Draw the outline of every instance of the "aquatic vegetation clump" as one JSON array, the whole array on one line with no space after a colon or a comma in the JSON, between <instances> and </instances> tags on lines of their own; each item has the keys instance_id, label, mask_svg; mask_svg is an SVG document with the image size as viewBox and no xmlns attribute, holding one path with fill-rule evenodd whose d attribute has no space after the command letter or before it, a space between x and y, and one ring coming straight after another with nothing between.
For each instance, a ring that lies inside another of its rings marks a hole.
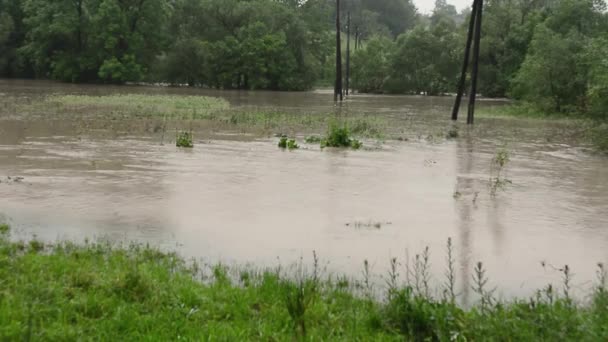
<instances>
[{"instance_id":1,"label":"aquatic vegetation clump","mask_svg":"<svg viewBox=\"0 0 608 342\"><path fill-rule=\"evenodd\" d=\"M330 147L339 148L347 148L360 149L363 145L360 141L351 137L351 133L347 126L339 126L335 124L331 124L329 128L327 136L320 142L322 148Z\"/></svg>"},{"instance_id":2,"label":"aquatic vegetation clump","mask_svg":"<svg viewBox=\"0 0 608 342\"><path fill-rule=\"evenodd\" d=\"M297 143L295 139L289 139L288 137L284 136L282 136L279 141L278 146L279 148L284 149L294 150L295 149L299 149L300 147Z\"/></svg>"},{"instance_id":3,"label":"aquatic vegetation clump","mask_svg":"<svg viewBox=\"0 0 608 342\"><path fill-rule=\"evenodd\" d=\"M194 147L193 140L193 133L191 132L184 131L177 133L176 140L176 146L182 148L192 148Z\"/></svg>"},{"instance_id":4,"label":"aquatic vegetation clump","mask_svg":"<svg viewBox=\"0 0 608 342\"><path fill-rule=\"evenodd\" d=\"M318 144L324 139L320 136L316 135L310 135L312 136L308 136L305 138L305 142L308 144Z\"/></svg>"}]
</instances>

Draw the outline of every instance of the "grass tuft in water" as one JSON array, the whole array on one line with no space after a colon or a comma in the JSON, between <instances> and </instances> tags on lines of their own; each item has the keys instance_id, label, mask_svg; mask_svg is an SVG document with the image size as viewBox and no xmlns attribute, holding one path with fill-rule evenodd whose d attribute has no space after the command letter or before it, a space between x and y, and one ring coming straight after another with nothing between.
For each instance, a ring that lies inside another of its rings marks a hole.
<instances>
[{"instance_id":1,"label":"grass tuft in water","mask_svg":"<svg viewBox=\"0 0 608 342\"><path fill-rule=\"evenodd\" d=\"M506 166L507 166L511 159L509 151L502 149L497 151L491 162L491 174L489 182L490 190L490 195L493 197L497 195L498 191L506 189L507 185L512 184L512 181L508 179L504 176Z\"/></svg>"}]
</instances>

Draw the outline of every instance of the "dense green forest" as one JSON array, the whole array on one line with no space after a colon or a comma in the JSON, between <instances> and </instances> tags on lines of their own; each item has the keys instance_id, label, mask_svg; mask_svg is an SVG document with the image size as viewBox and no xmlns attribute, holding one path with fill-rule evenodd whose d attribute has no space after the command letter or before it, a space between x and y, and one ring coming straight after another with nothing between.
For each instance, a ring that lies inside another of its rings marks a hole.
<instances>
[{"instance_id":1,"label":"dense green forest","mask_svg":"<svg viewBox=\"0 0 608 342\"><path fill-rule=\"evenodd\" d=\"M319 84L330 84L334 78L335 44L335 0L0 0L0 77L46 78L72 82L93 82L116 83L146 81L230 89L305 90ZM490 97L511 97L532 102L543 112L582 113L605 118L608 114L608 19L605 0L487 0L485 4L480 62L480 93ZM351 12L352 87L360 92L437 95L454 92L459 75L470 10L460 13L444 0L437 0L433 14L421 15L410 0L342 0L342 17ZM342 19L342 31L346 33L347 21Z\"/></svg>"}]
</instances>

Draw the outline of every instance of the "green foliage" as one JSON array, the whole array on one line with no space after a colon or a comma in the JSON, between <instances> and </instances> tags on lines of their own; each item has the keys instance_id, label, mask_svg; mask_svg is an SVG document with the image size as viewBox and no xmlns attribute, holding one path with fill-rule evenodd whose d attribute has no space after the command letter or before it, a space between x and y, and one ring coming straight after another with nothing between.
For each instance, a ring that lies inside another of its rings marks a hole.
<instances>
[{"instance_id":1,"label":"green foliage","mask_svg":"<svg viewBox=\"0 0 608 342\"><path fill-rule=\"evenodd\" d=\"M355 149L360 149L363 145L361 142L351 137L351 133L346 125L340 127L337 123L332 123L329 127L327 135L320 143L322 148L329 147L342 148L349 147Z\"/></svg>"},{"instance_id":2,"label":"green foliage","mask_svg":"<svg viewBox=\"0 0 608 342\"><path fill-rule=\"evenodd\" d=\"M33 66L38 76L49 77L66 81L103 81L117 83L140 80L164 44L162 34L169 15L169 2L165 0L129 1L107 0L61 0L49 2L42 0L23 0L24 24L27 30L27 36L19 51Z\"/></svg>"},{"instance_id":3,"label":"green foliage","mask_svg":"<svg viewBox=\"0 0 608 342\"><path fill-rule=\"evenodd\" d=\"M186 148L192 148L194 147L193 142L193 136L192 132L191 132L181 131L183 132L178 132L176 136L176 145L177 147Z\"/></svg>"},{"instance_id":4,"label":"green foliage","mask_svg":"<svg viewBox=\"0 0 608 342\"><path fill-rule=\"evenodd\" d=\"M590 67L590 77L588 87L587 96L589 100L589 112L594 118L608 120L608 38L601 37L591 40L586 47L585 56L586 61Z\"/></svg>"},{"instance_id":5,"label":"green foliage","mask_svg":"<svg viewBox=\"0 0 608 342\"><path fill-rule=\"evenodd\" d=\"M368 41L363 49L358 50L353 54L352 61L352 86L361 92L370 93L381 93L386 92L385 85L391 72L391 60L394 47L392 42L386 38L375 37Z\"/></svg>"},{"instance_id":6,"label":"green foliage","mask_svg":"<svg viewBox=\"0 0 608 342\"><path fill-rule=\"evenodd\" d=\"M584 74L579 70L581 66L578 55L582 51L581 36L576 33L566 36L554 32L544 25L539 25L536 30L530 48L530 52L514 80L514 87L513 94L517 97L536 104L543 111L563 113L573 112L581 108L580 100L585 95L586 81L580 76Z\"/></svg>"},{"instance_id":7,"label":"green foliage","mask_svg":"<svg viewBox=\"0 0 608 342\"><path fill-rule=\"evenodd\" d=\"M453 31L447 27L437 27L431 30L422 27L418 27L399 37L396 43L396 49L395 56L392 62L392 75L399 75L399 77L392 77L387 87L389 92L398 93L412 93L416 94L425 93L429 95L439 95L445 93L454 88L457 79L459 62L456 56L456 40Z\"/></svg>"},{"instance_id":8,"label":"green foliage","mask_svg":"<svg viewBox=\"0 0 608 342\"><path fill-rule=\"evenodd\" d=\"M282 136L279 141L278 146L279 148L286 149L288 144L289 139L285 136Z\"/></svg>"},{"instance_id":9,"label":"green foliage","mask_svg":"<svg viewBox=\"0 0 608 342\"><path fill-rule=\"evenodd\" d=\"M324 0L297 1L246 0L0 0L0 76L50 78L72 82L89 82L120 83L146 81L225 89L305 90L319 84L330 85L334 80L335 4ZM479 92L488 97L511 96L524 101L537 112L586 116L606 120L608 113L608 77L607 54L608 14L605 0L549 0L545 1L487 1L485 8L481 42ZM352 87L360 92L441 95L455 92L461 66L469 12L459 12L444 0L436 1L432 15L417 14L412 0L342 0L343 11L352 14L351 36L357 49L352 55Z\"/></svg>"},{"instance_id":10,"label":"green foliage","mask_svg":"<svg viewBox=\"0 0 608 342\"><path fill-rule=\"evenodd\" d=\"M411 286L399 284L398 274L388 275L394 282L384 302L357 296L351 288L366 288L364 283L353 282L321 274L316 256L312 273L304 272L301 263L294 274L277 271L236 268L230 269L222 265L204 266L190 265L175 254L137 245L116 247L106 243L87 243L81 246L62 241L51 246L37 242L28 244L0 239L0 277L3 281L0 304L0 340L40 339L161 340L282 340L447 341L515 340L520 341L602 341L607 339L608 297L606 290L606 272L603 265L599 263L597 281L586 305L579 305L551 286L538 291L536 295L525 300L499 301L486 289L490 281L481 264L477 264L475 287L487 296L484 302L463 310L452 302L419 293ZM410 276L415 279L422 278L423 269L417 267ZM364 273L369 281L369 263ZM399 264L395 258L391 267Z\"/></svg>"},{"instance_id":11,"label":"green foliage","mask_svg":"<svg viewBox=\"0 0 608 342\"><path fill-rule=\"evenodd\" d=\"M290 139L287 143L287 148L291 150L295 149L299 149L300 148L295 139Z\"/></svg>"},{"instance_id":12,"label":"green foliage","mask_svg":"<svg viewBox=\"0 0 608 342\"><path fill-rule=\"evenodd\" d=\"M143 76L143 71L141 66L136 63L134 56L130 55L125 55L122 61L114 57L104 61L102 65L100 66L98 74L101 80L111 83L124 83L128 81L139 81Z\"/></svg>"},{"instance_id":13,"label":"green foliage","mask_svg":"<svg viewBox=\"0 0 608 342\"><path fill-rule=\"evenodd\" d=\"M454 30L455 24L443 21L439 21L434 27L427 28L421 25L399 36L395 43L385 38L375 38L369 41L363 49L356 51L353 57L353 86L360 91L374 93L400 93L437 95L449 92L454 88L457 80L459 64L457 35Z\"/></svg>"},{"instance_id":14,"label":"green foliage","mask_svg":"<svg viewBox=\"0 0 608 342\"><path fill-rule=\"evenodd\" d=\"M288 137L284 136L282 136L279 141L278 146L279 148L292 150L295 149L299 149L300 147L297 143L295 139L289 139Z\"/></svg>"},{"instance_id":15,"label":"green foliage","mask_svg":"<svg viewBox=\"0 0 608 342\"><path fill-rule=\"evenodd\" d=\"M321 142L322 141L322 137L317 135L312 135L305 138L305 142L308 144L317 144Z\"/></svg>"},{"instance_id":16,"label":"green foliage","mask_svg":"<svg viewBox=\"0 0 608 342\"><path fill-rule=\"evenodd\" d=\"M6 235L10 232L10 228L9 225L5 224L0 224L0 235Z\"/></svg>"}]
</instances>

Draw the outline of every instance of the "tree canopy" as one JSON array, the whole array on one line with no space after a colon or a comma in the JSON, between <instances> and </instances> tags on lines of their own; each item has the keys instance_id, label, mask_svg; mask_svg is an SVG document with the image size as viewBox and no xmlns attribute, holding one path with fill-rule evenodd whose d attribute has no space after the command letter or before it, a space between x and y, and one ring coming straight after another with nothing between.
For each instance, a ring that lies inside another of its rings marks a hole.
<instances>
[{"instance_id":1,"label":"tree canopy","mask_svg":"<svg viewBox=\"0 0 608 342\"><path fill-rule=\"evenodd\" d=\"M71 82L125 83L143 81L229 89L307 90L318 84L330 84L335 77L335 0L0 0L0 76L47 78ZM486 0L481 43L479 92L488 97L513 97L531 102L544 111L606 116L608 68L606 60L608 22L606 0ZM454 92L457 84L470 10L459 12L445 0L435 0L435 10L427 15L419 13L411 0L342 0L342 16L351 13L351 32L356 41L352 59L351 85L360 92L438 95ZM341 31L346 32L346 20L342 20Z\"/></svg>"}]
</instances>

